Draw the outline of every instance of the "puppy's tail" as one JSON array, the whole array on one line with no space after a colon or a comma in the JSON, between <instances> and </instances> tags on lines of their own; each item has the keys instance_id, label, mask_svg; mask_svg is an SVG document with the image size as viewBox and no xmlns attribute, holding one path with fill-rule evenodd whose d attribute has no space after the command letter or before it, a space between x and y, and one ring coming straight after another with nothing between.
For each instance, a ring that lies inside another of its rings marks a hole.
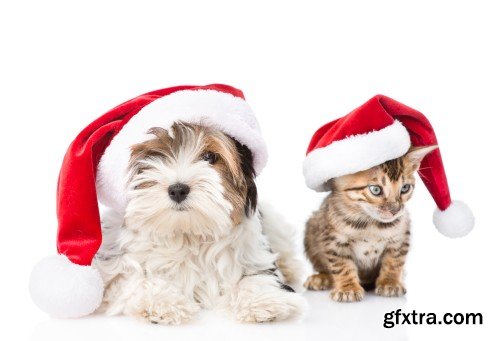
<instances>
[{"instance_id":1,"label":"puppy's tail","mask_svg":"<svg viewBox=\"0 0 500 341\"><path fill-rule=\"evenodd\" d=\"M262 226L263 234L267 237L272 251L278 255L277 265L287 283L292 284L297 284L302 283L305 272L304 262L298 257L297 246L297 236L295 227L285 221L285 218L275 210L269 204L260 202L257 206Z\"/></svg>"}]
</instances>

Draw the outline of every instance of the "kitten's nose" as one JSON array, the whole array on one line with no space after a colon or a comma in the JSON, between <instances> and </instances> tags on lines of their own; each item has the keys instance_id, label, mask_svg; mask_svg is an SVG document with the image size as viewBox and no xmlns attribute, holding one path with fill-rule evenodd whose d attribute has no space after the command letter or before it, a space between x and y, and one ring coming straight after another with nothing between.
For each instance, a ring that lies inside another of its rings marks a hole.
<instances>
[{"instance_id":1,"label":"kitten's nose","mask_svg":"<svg viewBox=\"0 0 500 341\"><path fill-rule=\"evenodd\" d=\"M394 215L398 213L401 209L401 205L398 203L391 205L389 208L390 213Z\"/></svg>"},{"instance_id":2,"label":"kitten's nose","mask_svg":"<svg viewBox=\"0 0 500 341\"><path fill-rule=\"evenodd\" d=\"M395 215L396 214L400 211L400 207L394 207L390 208L390 210L391 214Z\"/></svg>"},{"instance_id":3,"label":"kitten's nose","mask_svg":"<svg viewBox=\"0 0 500 341\"><path fill-rule=\"evenodd\" d=\"M399 202L390 202L383 204L381 207L382 210L388 212L393 215L396 215L401 210L402 206Z\"/></svg>"},{"instance_id":4,"label":"kitten's nose","mask_svg":"<svg viewBox=\"0 0 500 341\"><path fill-rule=\"evenodd\" d=\"M180 203L185 200L188 195L190 191L190 187L188 185L180 183L176 183L168 187L168 193L170 198L174 201L178 203Z\"/></svg>"}]
</instances>

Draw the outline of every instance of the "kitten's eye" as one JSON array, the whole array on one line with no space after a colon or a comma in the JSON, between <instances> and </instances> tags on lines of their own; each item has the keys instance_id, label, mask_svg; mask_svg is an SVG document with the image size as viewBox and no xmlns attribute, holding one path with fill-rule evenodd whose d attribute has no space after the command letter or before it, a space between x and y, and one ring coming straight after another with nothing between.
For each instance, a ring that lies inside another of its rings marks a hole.
<instances>
[{"instance_id":1,"label":"kitten's eye","mask_svg":"<svg viewBox=\"0 0 500 341\"><path fill-rule=\"evenodd\" d=\"M370 191L374 196L378 196L382 194L382 188L380 186L376 185L370 185L368 187Z\"/></svg>"},{"instance_id":2,"label":"kitten's eye","mask_svg":"<svg viewBox=\"0 0 500 341\"><path fill-rule=\"evenodd\" d=\"M211 152L205 152L201 157L202 160L206 161L210 164L214 164L217 160L217 155L215 153Z\"/></svg>"},{"instance_id":3,"label":"kitten's eye","mask_svg":"<svg viewBox=\"0 0 500 341\"><path fill-rule=\"evenodd\" d=\"M401 193L404 194L409 192L411 188L411 185L410 184L406 184L402 186L401 189Z\"/></svg>"}]
</instances>

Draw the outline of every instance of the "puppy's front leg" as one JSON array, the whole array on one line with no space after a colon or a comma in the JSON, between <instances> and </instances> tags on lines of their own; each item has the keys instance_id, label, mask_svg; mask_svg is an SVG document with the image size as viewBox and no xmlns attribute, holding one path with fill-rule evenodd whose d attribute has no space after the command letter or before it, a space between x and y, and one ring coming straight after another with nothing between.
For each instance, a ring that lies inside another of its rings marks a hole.
<instances>
[{"instance_id":1,"label":"puppy's front leg","mask_svg":"<svg viewBox=\"0 0 500 341\"><path fill-rule=\"evenodd\" d=\"M305 307L305 302L302 296L298 295L289 287L281 283L278 277L273 274L262 274L246 275L239 281L231 298L231 308L237 320L244 322L268 322L277 320L281 320L300 315Z\"/></svg>"},{"instance_id":2,"label":"puppy's front leg","mask_svg":"<svg viewBox=\"0 0 500 341\"><path fill-rule=\"evenodd\" d=\"M200 308L194 301L186 297L176 289L173 285L169 285L166 281L156 278L151 279L147 278L143 285L144 289L143 296L143 306L140 312L140 316L155 324L177 325L189 321L192 317Z\"/></svg>"}]
</instances>

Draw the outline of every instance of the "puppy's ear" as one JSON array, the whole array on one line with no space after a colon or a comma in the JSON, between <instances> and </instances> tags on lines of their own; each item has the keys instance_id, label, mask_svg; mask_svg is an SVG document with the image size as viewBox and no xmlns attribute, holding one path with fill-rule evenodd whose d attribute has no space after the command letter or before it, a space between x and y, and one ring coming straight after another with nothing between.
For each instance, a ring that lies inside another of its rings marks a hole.
<instances>
[{"instance_id":1,"label":"puppy's ear","mask_svg":"<svg viewBox=\"0 0 500 341\"><path fill-rule=\"evenodd\" d=\"M255 182L255 171L253 165L253 157L251 151L245 146L238 142L239 141L234 140L240 157L240 165L246 187L245 212L248 217L252 215L255 212L257 204L257 188Z\"/></svg>"}]
</instances>

